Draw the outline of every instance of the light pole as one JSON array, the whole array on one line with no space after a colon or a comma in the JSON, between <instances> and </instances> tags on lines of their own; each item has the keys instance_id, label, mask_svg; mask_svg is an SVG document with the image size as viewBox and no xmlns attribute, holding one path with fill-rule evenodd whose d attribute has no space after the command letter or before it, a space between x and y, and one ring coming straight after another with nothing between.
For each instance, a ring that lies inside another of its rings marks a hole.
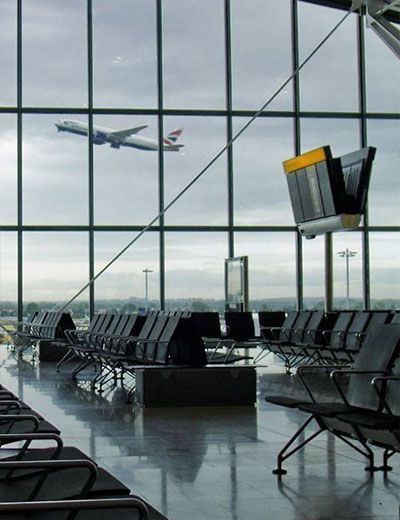
<instances>
[{"instance_id":1,"label":"light pole","mask_svg":"<svg viewBox=\"0 0 400 520\"><path fill-rule=\"evenodd\" d=\"M354 257L357 253L356 251L352 251L347 248L343 251L341 251L337 253L340 257L344 257L346 260L346 307L347 311L349 308L349 302L350 298L349 289L349 259L350 257Z\"/></svg>"},{"instance_id":2,"label":"light pole","mask_svg":"<svg viewBox=\"0 0 400 520\"><path fill-rule=\"evenodd\" d=\"M151 270L146 268L141 271L145 274L145 300L146 310L148 307L148 275L154 271Z\"/></svg>"}]
</instances>

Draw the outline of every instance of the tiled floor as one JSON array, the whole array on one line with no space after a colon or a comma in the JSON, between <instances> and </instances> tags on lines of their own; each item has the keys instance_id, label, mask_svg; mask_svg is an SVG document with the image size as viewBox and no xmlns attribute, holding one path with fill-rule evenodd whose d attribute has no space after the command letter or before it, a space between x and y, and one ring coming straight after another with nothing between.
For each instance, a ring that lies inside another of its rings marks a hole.
<instances>
[{"instance_id":1,"label":"tiled floor","mask_svg":"<svg viewBox=\"0 0 400 520\"><path fill-rule=\"evenodd\" d=\"M278 451L305 418L302 413L267 404L261 397L266 393L295 392L298 384L295 377L286 376L275 364L258 375L259 401L257 407L140 409L124 404L125 394L121 388L102 396L91 392L85 382L74 384L69 378L67 369L63 374L56 374L52 365L44 364L35 368L28 363L18 361L3 349L0 353L0 381L61 429L65 444L77 445L171 520L227 520L358 519L399 519L400 467L397 457L393 458L394 471L385 478L379 472L372 477L365 472L362 457L338 440L323 434L309 446L286 463L288 473L280 481L272 473Z\"/></svg>"}]
</instances>

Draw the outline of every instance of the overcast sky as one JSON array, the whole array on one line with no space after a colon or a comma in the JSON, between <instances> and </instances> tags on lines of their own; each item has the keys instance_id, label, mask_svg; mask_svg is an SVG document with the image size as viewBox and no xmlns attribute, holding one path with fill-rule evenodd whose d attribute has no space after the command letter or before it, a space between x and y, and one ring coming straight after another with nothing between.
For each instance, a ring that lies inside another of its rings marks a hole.
<instances>
[{"instance_id":1,"label":"overcast sky","mask_svg":"<svg viewBox=\"0 0 400 520\"><path fill-rule=\"evenodd\" d=\"M154 0L93 0L94 106L104 108L157 108L156 12ZM23 0L23 105L82 108L87 107L86 4L83 0ZM163 21L164 99L165 108L225 109L225 65L223 0L165 0ZM23 179L25 224L88 224L87 191L88 152L86 138L57 132L53 122L60 117L87 121L84 115L26 114L23 118ZM289 0L232 0L232 39L233 105L235 109L257 109L291 73ZM294 225L282 162L294 154L293 121L289 118L265 118L257 120L233 147L235 223L239 225ZM95 199L95 224L144 225L158 213L158 154L127 148L117 150L106 145L94 147ZM25 235L24 291L27 299L67 299L87 281L87 234L31 233ZM356 16L351 16L300 74L301 106L306 111L358 111L357 74ZM226 233L172 233L166 235L166 297L223 297L223 261L227 254ZM294 236L290 233L237 233L236 254L249 254L251 297L294 296L295 272ZM182 125L184 148L178 153L165 154L165 202L169 201L226 142L226 121L224 117L167 116L164 120L165 134ZM370 143L378 148L371 181L370 225L398 224L400 121L370 121L367 126ZM167 225L227 225L227 170L225 154L164 218ZM149 278L151 298L159 297L158 235L149 233L96 285L98 297L143 296L143 267L155 271ZM400 70L393 54L367 29L367 103L369 111L399 111ZM0 223L16 224L16 115L0 114ZM329 143L335 156L359 148L359 128L357 119L305 119L301 121L303 151ZM371 235L372 297L398 297L400 286L398 267L399 240L395 234ZM0 0L0 106L16 106L16 1ZM304 58L345 13L299 2L300 59ZM323 296L323 249L319 240L304 243L304 296ZM16 237L10 233L0 233L0 298L16 299L15 263ZM142 135L155 138L158 132L156 116L107 115L94 117L94 124L119 129L148 124ZM96 239L96 267L101 267L133 236L127 233L99 233ZM356 248L359 254L352 263L354 294L361 297L361 241L358 232L334 237L338 248ZM292 87L290 83L271 105L270 110L292 110ZM341 259L335 259L335 289L338 296L346 293ZM248 120L238 116L233 122L235 132Z\"/></svg>"}]
</instances>

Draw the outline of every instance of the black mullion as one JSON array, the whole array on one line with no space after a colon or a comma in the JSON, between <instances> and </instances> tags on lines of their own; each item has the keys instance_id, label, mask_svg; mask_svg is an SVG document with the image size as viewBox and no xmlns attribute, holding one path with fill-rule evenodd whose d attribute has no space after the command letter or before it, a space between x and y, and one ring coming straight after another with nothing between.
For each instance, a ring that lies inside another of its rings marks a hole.
<instances>
[{"instance_id":1,"label":"black mullion","mask_svg":"<svg viewBox=\"0 0 400 520\"><path fill-rule=\"evenodd\" d=\"M367 146L367 122L366 113L367 109L366 102L366 85L365 62L365 36L364 29L365 11L363 8L358 15L357 35L358 37L358 59L359 93L360 125L360 135L361 147ZM368 198L364 214L364 224L362 238L363 260L363 285L364 305L365 309L370 309L370 264L369 241L369 228L368 205Z\"/></svg>"},{"instance_id":2,"label":"black mullion","mask_svg":"<svg viewBox=\"0 0 400 520\"><path fill-rule=\"evenodd\" d=\"M295 74L293 81L293 99L294 117L293 122L295 155L301 154L301 140L300 117L300 81L299 74ZM302 237L298 230L296 233L296 284L297 308L302 309L304 304L303 287L303 258ZM298 70L299 65L299 48L298 25L298 11L297 0L292 0L291 7L292 44L292 71Z\"/></svg>"},{"instance_id":3,"label":"black mullion","mask_svg":"<svg viewBox=\"0 0 400 520\"><path fill-rule=\"evenodd\" d=\"M303 111L299 110L297 114L294 110L278 111L271 111L265 110L256 117L261 118L293 118L296 114L301 118L326 119L357 119L361 116L359 112L323 111ZM216 109L214 110L192 109L167 109L163 108L163 116L172 116L227 117L229 111ZM20 111L24 114L75 114L86 115L90 111L86 108L48 107L21 107ZM132 109L126 108L122 109L100 108L93 108L91 112L95 115L159 115L158 109ZM400 113L365 112L365 117L369 119L400 120ZM256 112L250 110L232 109L229 115L236 117L251 118ZM16 107L0 107L0 113L17 114L20 110Z\"/></svg>"},{"instance_id":4,"label":"black mullion","mask_svg":"<svg viewBox=\"0 0 400 520\"><path fill-rule=\"evenodd\" d=\"M161 213L164 208L164 162L163 139L164 132L163 117L163 48L162 44L163 40L162 0L157 0L156 8L157 12L157 79L158 101L158 139L159 143L158 160L159 203L159 212ZM161 215L159 219L159 272L160 306L161 310L165 310L165 237L164 226L165 222L164 215Z\"/></svg>"},{"instance_id":5,"label":"black mullion","mask_svg":"<svg viewBox=\"0 0 400 520\"><path fill-rule=\"evenodd\" d=\"M87 0L87 57L88 79L88 169L88 183L89 237L89 281L95 276L94 264L94 232L93 228L94 224L94 191L93 134L93 28L92 5L92 0ZM95 311L95 295L94 282L89 287L89 314L91 319Z\"/></svg>"},{"instance_id":6,"label":"black mullion","mask_svg":"<svg viewBox=\"0 0 400 520\"><path fill-rule=\"evenodd\" d=\"M21 227L23 232L61 232L65 231L72 232L89 232L89 226L71 225L25 225ZM229 232L229 225L224 225L220 226L216 225L192 225L187 226L179 225L165 225L163 230L178 232L191 232L195 231L206 232ZM234 232L293 232L297 230L297 226L277 225L268 226L258 225L236 225L232 227ZM136 225L95 225L92 229L96 232L133 232L142 230L144 226ZM392 225L378 225L374 226L368 225L369 232L400 232L400 226ZM0 225L0 232L17 232L19 228L17 225ZM351 233L362 232L365 226L359 226L357 229L349 230L345 233ZM147 232L159 232L159 226L152 226Z\"/></svg>"},{"instance_id":7,"label":"black mullion","mask_svg":"<svg viewBox=\"0 0 400 520\"><path fill-rule=\"evenodd\" d=\"M225 0L224 9L225 31L225 67L226 89L227 128L227 142L230 143L233 137L232 102L232 49L231 26L231 11L230 0ZM227 148L227 170L228 198L228 224L229 228L228 235L228 257L234 257L235 251L233 227L234 225L234 188L233 165L233 144Z\"/></svg>"},{"instance_id":8,"label":"black mullion","mask_svg":"<svg viewBox=\"0 0 400 520\"><path fill-rule=\"evenodd\" d=\"M18 0L17 5L17 225L18 227L17 236L17 306L18 320L22 321L23 313L23 223L23 173L22 136L22 55L22 0Z\"/></svg>"}]
</instances>

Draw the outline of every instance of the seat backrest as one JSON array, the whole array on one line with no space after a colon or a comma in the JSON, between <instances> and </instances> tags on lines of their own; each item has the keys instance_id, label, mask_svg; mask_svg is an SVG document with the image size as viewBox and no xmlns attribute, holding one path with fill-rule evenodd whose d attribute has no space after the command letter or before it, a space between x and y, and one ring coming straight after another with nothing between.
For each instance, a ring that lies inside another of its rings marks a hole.
<instances>
[{"instance_id":1,"label":"seat backrest","mask_svg":"<svg viewBox=\"0 0 400 520\"><path fill-rule=\"evenodd\" d=\"M157 311L151 311L146 318L146 319L138 335L138 339L147 339L153 328L156 322L158 317L162 315L162 314L159 315Z\"/></svg>"},{"instance_id":2,"label":"seat backrest","mask_svg":"<svg viewBox=\"0 0 400 520\"><path fill-rule=\"evenodd\" d=\"M376 373L350 375L347 390L347 396L348 400L351 405L365 408L377 409L380 403L378 397L371 384L372 378L392 369L394 361L400 346L400 325L385 324L383 325L376 325L365 341L357 356L352 368L355 371L373 371Z\"/></svg>"},{"instance_id":3,"label":"seat backrest","mask_svg":"<svg viewBox=\"0 0 400 520\"><path fill-rule=\"evenodd\" d=\"M279 340L282 341L287 341L287 331L294 328L296 325L297 320L298 320L300 315L300 311L292 311L288 313L288 314L282 325L281 329L279 333Z\"/></svg>"},{"instance_id":4,"label":"seat backrest","mask_svg":"<svg viewBox=\"0 0 400 520\"><path fill-rule=\"evenodd\" d=\"M116 314L109 313L105 313L103 319L99 325L98 329L87 334L85 340L87 345L91 347L95 347L98 343L98 338L104 333L112 333L116 326L120 318L120 315Z\"/></svg>"},{"instance_id":5,"label":"seat backrest","mask_svg":"<svg viewBox=\"0 0 400 520\"><path fill-rule=\"evenodd\" d=\"M400 417L400 402L399 395L400 385L400 381L393 381L387 383L386 387L380 386L384 391L385 400L389 406L390 410L395 416ZM393 367L391 374L396 377L400 377L400 353L398 353L394 362ZM398 323L394 325L399 326Z\"/></svg>"},{"instance_id":6,"label":"seat backrest","mask_svg":"<svg viewBox=\"0 0 400 520\"><path fill-rule=\"evenodd\" d=\"M122 318L124 318L124 315L118 314L113 314L110 321L109 322L108 326L104 332L107 334L117 334L119 324Z\"/></svg>"},{"instance_id":7,"label":"seat backrest","mask_svg":"<svg viewBox=\"0 0 400 520\"><path fill-rule=\"evenodd\" d=\"M295 330L303 330L309 320L311 315L311 311L307 311L301 310L297 314L295 321L291 327L283 327L281 331L279 336L279 340L286 343L290 343L294 339L296 335Z\"/></svg>"},{"instance_id":8,"label":"seat backrest","mask_svg":"<svg viewBox=\"0 0 400 520\"><path fill-rule=\"evenodd\" d=\"M66 340L65 330L75 330L76 326L74 322L70 313L68 312L61 312L57 320L52 332L54 339Z\"/></svg>"},{"instance_id":9,"label":"seat backrest","mask_svg":"<svg viewBox=\"0 0 400 520\"><path fill-rule=\"evenodd\" d=\"M87 330L88 332L95 331L96 331L96 327L100 326L99 325L99 322L103 321L104 317L104 314L100 313L96 313L98 314L95 314L90 322Z\"/></svg>"},{"instance_id":10,"label":"seat backrest","mask_svg":"<svg viewBox=\"0 0 400 520\"><path fill-rule=\"evenodd\" d=\"M233 339L237 341L245 341L250 339L254 337L255 333L253 317L251 312L233 312L225 311L225 320L227 335L228 339Z\"/></svg>"},{"instance_id":11,"label":"seat backrest","mask_svg":"<svg viewBox=\"0 0 400 520\"><path fill-rule=\"evenodd\" d=\"M221 338L221 326L219 314L218 312L192 312L190 316L191 321L192 325L196 332L200 337L209 338Z\"/></svg>"},{"instance_id":12,"label":"seat backrest","mask_svg":"<svg viewBox=\"0 0 400 520\"><path fill-rule=\"evenodd\" d=\"M284 322L286 318L286 312L282 311L259 311L258 314L260 328L265 327L281 327Z\"/></svg>"},{"instance_id":13,"label":"seat backrest","mask_svg":"<svg viewBox=\"0 0 400 520\"><path fill-rule=\"evenodd\" d=\"M307 329L303 339L304 343L314 346L322 347L326 345L327 340L323 334L329 333L332 329L335 322L337 318L337 312L333 311L326 312L322 311L314 311L307 325Z\"/></svg>"},{"instance_id":14,"label":"seat backrest","mask_svg":"<svg viewBox=\"0 0 400 520\"><path fill-rule=\"evenodd\" d=\"M380 325L391 322L390 321L390 317L391 317L390 311L379 311L375 312L371 312L371 316L367 326L364 330L362 337L361 343L365 340L376 325Z\"/></svg>"},{"instance_id":15,"label":"seat backrest","mask_svg":"<svg viewBox=\"0 0 400 520\"><path fill-rule=\"evenodd\" d=\"M59 314L54 311L48 311L45 318L42 322L40 327L37 328L37 330L36 335L40 338L44 338L48 337L53 326Z\"/></svg>"},{"instance_id":16,"label":"seat backrest","mask_svg":"<svg viewBox=\"0 0 400 520\"><path fill-rule=\"evenodd\" d=\"M31 324L35 322L38 318L39 315L41 311L35 311L25 319L25 324Z\"/></svg>"},{"instance_id":17,"label":"seat backrest","mask_svg":"<svg viewBox=\"0 0 400 520\"><path fill-rule=\"evenodd\" d=\"M30 333L34 336L38 336L42 327L50 317L50 311L42 311L38 316L37 320L35 320L35 321L30 328Z\"/></svg>"},{"instance_id":18,"label":"seat backrest","mask_svg":"<svg viewBox=\"0 0 400 520\"><path fill-rule=\"evenodd\" d=\"M290 330L288 335L290 343L296 343L303 342L306 335L306 331L309 326L309 323L313 317L316 311L301 311L298 317L292 330Z\"/></svg>"},{"instance_id":19,"label":"seat backrest","mask_svg":"<svg viewBox=\"0 0 400 520\"><path fill-rule=\"evenodd\" d=\"M398 311L394 313L390 322L391 323L396 324L400 324L400 312Z\"/></svg>"},{"instance_id":20,"label":"seat backrest","mask_svg":"<svg viewBox=\"0 0 400 520\"><path fill-rule=\"evenodd\" d=\"M344 338L339 334L347 332L351 322L354 315L354 312L345 311L341 311L338 316L332 329L330 337L330 347L334 349L342 348L344 345Z\"/></svg>"},{"instance_id":21,"label":"seat backrest","mask_svg":"<svg viewBox=\"0 0 400 520\"><path fill-rule=\"evenodd\" d=\"M113 316L107 313L100 313L100 317L96 325L90 332L101 333L101 332L105 332Z\"/></svg>"},{"instance_id":22,"label":"seat backrest","mask_svg":"<svg viewBox=\"0 0 400 520\"><path fill-rule=\"evenodd\" d=\"M168 344L168 348L167 353L161 350L157 353L156 362L164 362L167 357L167 362L176 365L182 365L196 367L207 365L207 358L205 349L203 330L198 322L197 317L193 313L188 317L181 317ZM213 321L215 321L215 317L212 317Z\"/></svg>"},{"instance_id":23,"label":"seat backrest","mask_svg":"<svg viewBox=\"0 0 400 520\"><path fill-rule=\"evenodd\" d=\"M122 314L120 317L119 321L112 334L118 335L122 335L125 327L130 317L130 315L126 314Z\"/></svg>"},{"instance_id":24,"label":"seat backrest","mask_svg":"<svg viewBox=\"0 0 400 520\"><path fill-rule=\"evenodd\" d=\"M314 311L309 319L305 328L301 334L297 334L298 338L300 336L302 342L309 343L313 345L318 344L319 339L319 332L324 329L327 323L325 311Z\"/></svg>"},{"instance_id":25,"label":"seat backrest","mask_svg":"<svg viewBox=\"0 0 400 520\"><path fill-rule=\"evenodd\" d=\"M149 344L146 350L146 361L150 363L163 364L167 364L169 360L169 356L170 344L178 328L179 323L183 320L189 319L182 316L176 315L174 316L170 316L159 338L159 343L155 344L151 345ZM153 349L153 345L156 347Z\"/></svg>"},{"instance_id":26,"label":"seat backrest","mask_svg":"<svg viewBox=\"0 0 400 520\"><path fill-rule=\"evenodd\" d=\"M109 329L104 335L103 338L100 336L96 338L96 344L99 348L100 346L106 351L111 351L113 344L113 339L109 335L122 335L127 322L130 316L127 314L116 315L119 317L113 331ZM116 322L113 320L113 325Z\"/></svg>"},{"instance_id":27,"label":"seat backrest","mask_svg":"<svg viewBox=\"0 0 400 520\"><path fill-rule=\"evenodd\" d=\"M344 341L345 343L345 348L350 350L359 349L360 341L356 333L363 333L366 329L368 323L371 317L371 313L368 311L357 311L354 316L347 330L347 334Z\"/></svg>"},{"instance_id":28,"label":"seat backrest","mask_svg":"<svg viewBox=\"0 0 400 520\"><path fill-rule=\"evenodd\" d=\"M142 320L141 323L145 323L144 322L145 317L137 314L124 314L121 319L117 327L118 331L113 333L121 337L119 338L111 338L108 340L106 340L106 346L110 352L115 353L121 353L124 351L119 348L123 345L125 347L127 342L122 340L123 337L128 338L131 336L137 336L137 331L141 329L137 325L137 321Z\"/></svg>"},{"instance_id":29,"label":"seat backrest","mask_svg":"<svg viewBox=\"0 0 400 520\"><path fill-rule=\"evenodd\" d=\"M137 314L126 314L124 315L123 326L122 324L120 330L119 334L122 336L129 336L131 333L133 328L134 328L136 320L137 320L138 316Z\"/></svg>"},{"instance_id":30,"label":"seat backrest","mask_svg":"<svg viewBox=\"0 0 400 520\"><path fill-rule=\"evenodd\" d=\"M167 323L170 318L175 318L175 316L169 316L164 314L156 317L154 324L148 336L144 339L139 339L135 351L135 358L140 362L144 363L154 358L156 350L156 343L153 341L158 341Z\"/></svg>"},{"instance_id":31,"label":"seat backrest","mask_svg":"<svg viewBox=\"0 0 400 520\"><path fill-rule=\"evenodd\" d=\"M140 325L140 331L134 326L133 328L134 332L129 336L133 336L132 337L131 341L123 342L120 343L118 351L120 355L124 356L135 357L136 355L136 341L143 340L149 338L152 330L158 317L162 315L159 311L151 311L145 316L140 316L138 324Z\"/></svg>"}]
</instances>

